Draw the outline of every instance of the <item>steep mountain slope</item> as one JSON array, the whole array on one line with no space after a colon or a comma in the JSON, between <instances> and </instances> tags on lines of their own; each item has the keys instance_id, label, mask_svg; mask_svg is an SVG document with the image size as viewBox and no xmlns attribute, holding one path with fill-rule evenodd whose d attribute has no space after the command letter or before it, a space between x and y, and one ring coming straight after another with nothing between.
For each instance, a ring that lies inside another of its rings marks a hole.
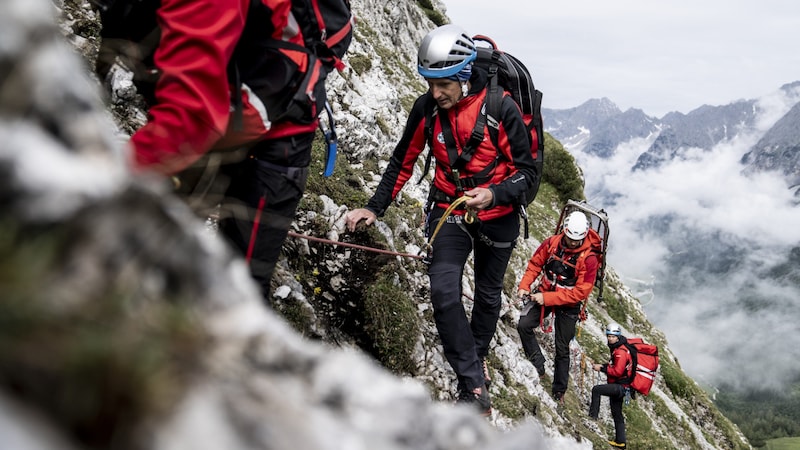
<instances>
[{"instance_id":1,"label":"steep mountain slope","mask_svg":"<svg viewBox=\"0 0 800 450\"><path fill-rule=\"evenodd\" d=\"M612 260L635 289L647 294L647 311L652 321L667 332L687 371L708 385L719 386L727 405L741 408L736 415L737 422L759 445L765 438L798 433L796 426L784 427L777 424L797 422L790 412L800 404L791 393L798 376L797 366L782 363L799 346L794 324L785 324L785 317L797 315L800 310L797 268L791 262L797 254L800 235L793 224L800 223L797 168L798 160L800 83L794 82L756 99L735 101L727 105L700 107L688 114L670 113L658 121L663 130L655 137L618 142L612 154L597 155L580 146L568 148L587 167L586 194L604 205L626 227L614 236L628 243L628 248L612 248ZM782 336L768 351L756 350L741 341L739 331L751 322ZM771 408L777 412L766 426L764 417L748 414L763 405L763 399L774 399ZM605 129L583 126L585 139L605 133Z\"/></svg>"},{"instance_id":2,"label":"steep mountain slope","mask_svg":"<svg viewBox=\"0 0 800 450\"><path fill-rule=\"evenodd\" d=\"M161 208L153 208L170 219L163 243L179 243L186 247L140 246L166 230L149 222L150 205L162 206L157 199L163 190L153 192L114 172L102 172L109 190L77 194L46 218L30 214L42 192L57 193L64 188L54 183L23 190L33 181L19 178L19 146L2 147L4 173L15 201L3 200L10 217L44 222L20 222L14 235L31 246L20 249L10 245L15 259L22 250L34 252L49 226L71 245L62 245L76 261L66 267L77 277L57 292L69 300L61 308L75 315L56 316L56 319L80 318L81 309L68 306L95 306L100 319L84 324L80 319L68 323L89 326L106 323L102 315L108 303L120 327L100 327L105 336L117 335L127 344L138 334L167 339L142 346L142 353L126 353L118 368L124 375L132 372L129 394L139 394L154 404L135 403L137 415L157 411L148 422L158 431L132 448L164 448L191 443L203 448L269 448L291 442L292 448L346 448L350 442L370 448L600 448L612 428L606 407L599 425L585 417L590 386L597 381L586 363L608 357L602 336L602 326L612 320L622 323L629 335L643 336L663 351L660 375L649 398L639 398L626 411L631 448L749 448L734 426L716 410L706 394L682 372L665 336L649 324L638 301L610 269L603 303L592 299L575 350L571 386L563 405L548 395L547 376L542 380L524 358L514 328L519 315L512 294L526 261L539 241L554 229L559 200L551 179L529 210L534 238L518 244L507 277L500 328L494 340L489 360L495 406L490 422L497 429L516 432L498 436L490 433L465 412L450 408L456 384L438 346L432 322L424 266L416 260L291 238L276 278L276 309L308 339L301 339L273 316L255 307L252 284L234 284L244 276L244 264L203 238L168 196ZM330 81L342 148L334 177L312 180L294 227L297 232L415 254L425 243L419 224L428 181L425 174L416 174L390 212L371 230L350 235L342 227L343 213L362 204L374 188L415 96L425 90L415 71L416 42L435 25L429 18L441 18L441 5L401 0L390 4L371 0L356 0L352 3L358 17L357 37L347 58L350 68ZM46 410L46 389L37 391L36 360L28 367L25 352L3 352L3 390L31 392L26 408ZM88 2L66 2L70 20L64 23L91 60L93 17L87 14ZM45 354L53 349L47 345L70 343L69 336L85 336L86 328L55 335L51 340L49 316L37 325ZM112 98L121 130L135 128L129 118L142 118L136 104L121 96ZM166 400L157 395L166 386L148 384L151 374L136 371L141 363L167 361L164 372L154 371L167 386L182 386ZM361 351L352 356L331 348L360 348L397 377L422 382L428 388L423 394L416 382L403 383L364 363ZM114 249L132 253L140 278L115 271ZM50 422L70 427L70 403L47 411ZM53 281L49 269L67 278L54 258L32 266ZM81 416L79 432L100 432L104 422ZM112 245L107 259L98 258L87 265L81 257L107 256L91 252L102 243ZM43 380L49 387L65 381L47 364ZM471 268L465 270L464 289L466 307L472 297ZM100 266L107 270L86 282L80 270ZM530 424L540 425L552 440L535 440ZM154 356L147 349L172 349L175 358ZM188 380L182 378L196 364L195 357L207 363ZM95 241L92 219L109 231ZM3 335L6 350L19 343L11 332ZM551 138L546 153L564 153L559 143ZM37 302L2 303L6 312ZM32 300L48 300L48 291L36 289ZM34 165L35 181L44 176L46 165ZM174 283L190 271L196 284ZM166 310L141 308L168 299ZM552 335L542 336L551 363ZM74 228L57 229L60 217ZM280 399L279 408L269 409L271 399ZM69 380L91 393L91 385ZM203 441L188 432L220 440ZM34 107L23 108L23 114L31 118ZM112 195L127 192L127 203ZM4 268L20 260L2 260ZM91 102L71 105L78 110ZM74 152L92 163L93 157Z\"/></svg>"},{"instance_id":3,"label":"steep mountain slope","mask_svg":"<svg viewBox=\"0 0 800 450\"><path fill-rule=\"evenodd\" d=\"M398 14L398 10L413 9L413 2L402 2L373 15L365 2L353 2L359 10L360 23L368 23L368 31L357 30L358 42L348 59L360 63L330 82L338 99L337 118L345 125L342 157L332 179L314 179L296 224L300 233L350 241L415 255L426 243L419 224L424 216L422 209L427 191L427 176L417 185L418 171L375 229L353 235L344 232L342 222L346 209L362 206L373 190L393 148L412 98L425 89L415 71L415 43L411 40L405 49L391 43L392 54L402 53L404 58L384 59L362 70L360 61L387 53L386 32L407 26L418 40L433 25L425 20L418 24L398 24L397 16L414 17L411 13ZM296 240L286 243L285 273L276 280L276 290L286 296L277 306L296 320L297 328L318 339L354 342L397 373L426 381L435 399L454 399L455 379L437 349L435 329L432 322L424 266L408 258L390 258ZM524 359L514 327L519 314L512 297L505 297L501 321L489 360L495 382L492 389L498 411L492 422L505 429L534 415L546 425L567 434L579 434L601 444L584 415L594 374L584 364L587 358L602 360L605 356L601 327L610 320L621 321L629 332L659 343L664 350L664 367L654 396L640 400L631 412L630 442L659 447L692 448L747 446L694 382L684 376L663 335L649 325L638 302L611 271L605 304L590 303L590 316L578 341L582 346L573 365L573 384L564 409L553 402L548 393L547 381L539 380L530 364ZM554 229L559 204L551 185L546 186L530 210L535 238L519 244L508 272L506 294L511 294L538 242ZM466 307L472 295L471 267L466 270L463 287ZM380 106L369 112L360 107L371 98L380 98ZM551 140L545 154L563 151L558 143ZM377 125L381 132L367 134L375 139L367 144L361 137ZM703 432L700 423L716 423L717 431ZM402 72L410 77L402 82L386 83ZM545 335L548 351L552 353L552 339ZM375 123L362 121L373 112ZM413 344L409 343L408 329L420 328L411 332ZM369 274L363 274L361 267L370 267ZM649 122L632 111L645 124Z\"/></svg>"}]
</instances>

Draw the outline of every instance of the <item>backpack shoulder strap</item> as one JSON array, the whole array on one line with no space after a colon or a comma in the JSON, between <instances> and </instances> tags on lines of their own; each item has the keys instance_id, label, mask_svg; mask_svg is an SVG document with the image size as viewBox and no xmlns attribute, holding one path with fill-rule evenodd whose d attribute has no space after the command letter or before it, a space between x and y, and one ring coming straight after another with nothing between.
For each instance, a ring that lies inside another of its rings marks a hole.
<instances>
[{"instance_id":1,"label":"backpack shoulder strap","mask_svg":"<svg viewBox=\"0 0 800 450\"><path fill-rule=\"evenodd\" d=\"M489 128L490 137L495 147L499 149L498 141L499 137L500 112L503 99L503 90L498 81L499 60L501 55L498 51L493 51L488 67L488 77L485 115Z\"/></svg>"},{"instance_id":2,"label":"backpack shoulder strap","mask_svg":"<svg viewBox=\"0 0 800 450\"><path fill-rule=\"evenodd\" d=\"M631 357L631 369L628 376L619 381L623 382L621 383L628 385L632 383L636 373L638 362L638 351L634 345L630 343L626 342L622 346L627 349Z\"/></svg>"},{"instance_id":3,"label":"backpack shoulder strap","mask_svg":"<svg viewBox=\"0 0 800 450\"><path fill-rule=\"evenodd\" d=\"M424 135L428 150L422 174L417 184L420 184L425 176L429 171L431 166L433 145L433 117L438 114L438 108L432 96L428 92L424 110Z\"/></svg>"}]
</instances>

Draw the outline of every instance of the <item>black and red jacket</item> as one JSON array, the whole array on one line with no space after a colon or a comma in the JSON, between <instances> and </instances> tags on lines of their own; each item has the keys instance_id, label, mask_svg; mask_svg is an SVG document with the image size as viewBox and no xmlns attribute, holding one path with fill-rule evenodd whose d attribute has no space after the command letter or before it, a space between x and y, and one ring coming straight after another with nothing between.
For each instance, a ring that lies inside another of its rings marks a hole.
<instances>
[{"instance_id":1,"label":"black and red jacket","mask_svg":"<svg viewBox=\"0 0 800 450\"><path fill-rule=\"evenodd\" d=\"M460 172L460 178L471 178L490 165L497 164L488 176L488 180L476 186L491 189L494 195L493 207L478 211L478 219L490 220L513 212L517 201L538 176L531 152L530 136L523 121L519 107L506 92L500 110L499 149L492 143L488 129L484 133L484 139L475 151L470 161ZM377 189L366 207L381 217L401 189L411 178L416 161L426 148L427 141L425 129L426 104L433 101L429 92L417 99L410 113L402 136L393 153ZM470 82L471 86L469 93L452 108L437 113L447 115L459 155L470 136L486 95L487 72L475 66ZM433 157L435 161L434 187L450 197L460 196L452 179L451 167L439 120L433 120ZM464 214L463 210L456 210L453 214ZM447 203L442 203L438 206L447 207Z\"/></svg>"},{"instance_id":2,"label":"black and red jacket","mask_svg":"<svg viewBox=\"0 0 800 450\"><path fill-rule=\"evenodd\" d=\"M314 131L318 123L304 124L286 123L270 124L256 98L244 87L242 92L243 108L243 126L235 131L231 125L231 82L228 78L228 64L245 27L250 0L161 0L156 14L161 36L153 57L154 64L160 74L155 86L154 100L148 111L148 122L131 137L134 148L133 166L168 174L176 173L187 167L208 151L215 148L227 148L262 139L288 136ZM291 0L260 0L270 20L263 24L264 32L276 38L303 46L303 39L291 14Z\"/></svg>"}]
</instances>

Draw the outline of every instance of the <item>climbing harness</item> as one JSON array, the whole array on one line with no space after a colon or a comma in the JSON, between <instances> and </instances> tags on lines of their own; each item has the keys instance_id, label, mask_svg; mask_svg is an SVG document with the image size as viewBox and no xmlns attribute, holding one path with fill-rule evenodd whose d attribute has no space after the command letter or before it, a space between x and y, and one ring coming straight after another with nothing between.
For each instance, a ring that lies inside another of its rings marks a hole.
<instances>
[{"instance_id":1,"label":"climbing harness","mask_svg":"<svg viewBox=\"0 0 800 450\"><path fill-rule=\"evenodd\" d=\"M447 218L458 206L472 198L472 197L464 195L464 196L458 198L451 203L445 210L441 218L440 218L423 251L426 253L425 256L420 256L425 264L430 264L432 260L432 252L433 248L432 245L434 240L442 226L446 221ZM471 210L467 210L464 219L465 222L469 224L473 223L476 219L475 213Z\"/></svg>"},{"instance_id":2,"label":"climbing harness","mask_svg":"<svg viewBox=\"0 0 800 450\"><path fill-rule=\"evenodd\" d=\"M441 227L446 221L446 219L452 212L456 208L463 203L472 198L472 197L464 195L452 202L444 212L433 232L426 246L426 251L431 251L433 242ZM475 216L472 211L468 210L465 216L465 221L468 223L473 223Z\"/></svg>"}]
</instances>

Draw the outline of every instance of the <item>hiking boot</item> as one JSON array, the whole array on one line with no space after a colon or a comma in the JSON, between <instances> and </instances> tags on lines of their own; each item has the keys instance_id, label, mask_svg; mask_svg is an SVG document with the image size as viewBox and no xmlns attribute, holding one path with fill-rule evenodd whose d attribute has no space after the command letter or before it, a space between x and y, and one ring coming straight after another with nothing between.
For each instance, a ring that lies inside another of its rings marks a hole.
<instances>
[{"instance_id":1,"label":"hiking boot","mask_svg":"<svg viewBox=\"0 0 800 450\"><path fill-rule=\"evenodd\" d=\"M552 395L555 401L559 402L563 402L564 392L562 391L555 391L557 392L553 392Z\"/></svg>"},{"instance_id":2,"label":"hiking boot","mask_svg":"<svg viewBox=\"0 0 800 450\"><path fill-rule=\"evenodd\" d=\"M484 358L480 359L480 360L485 380L485 386L487 390L490 385L492 380L489 371L488 367Z\"/></svg>"},{"instance_id":3,"label":"hiking boot","mask_svg":"<svg viewBox=\"0 0 800 450\"><path fill-rule=\"evenodd\" d=\"M624 449L626 448L626 444L625 442L619 443L612 440L608 441L608 442L612 447L620 449Z\"/></svg>"},{"instance_id":4,"label":"hiking boot","mask_svg":"<svg viewBox=\"0 0 800 450\"><path fill-rule=\"evenodd\" d=\"M529 359L536 370L540 378L544 377L545 371L545 365L546 359L540 354Z\"/></svg>"},{"instance_id":5,"label":"hiking boot","mask_svg":"<svg viewBox=\"0 0 800 450\"><path fill-rule=\"evenodd\" d=\"M460 391L456 403L473 404L476 409L484 416L489 416L491 413L491 402L487 388L484 386L482 387L476 388L471 391L466 390Z\"/></svg>"}]
</instances>

